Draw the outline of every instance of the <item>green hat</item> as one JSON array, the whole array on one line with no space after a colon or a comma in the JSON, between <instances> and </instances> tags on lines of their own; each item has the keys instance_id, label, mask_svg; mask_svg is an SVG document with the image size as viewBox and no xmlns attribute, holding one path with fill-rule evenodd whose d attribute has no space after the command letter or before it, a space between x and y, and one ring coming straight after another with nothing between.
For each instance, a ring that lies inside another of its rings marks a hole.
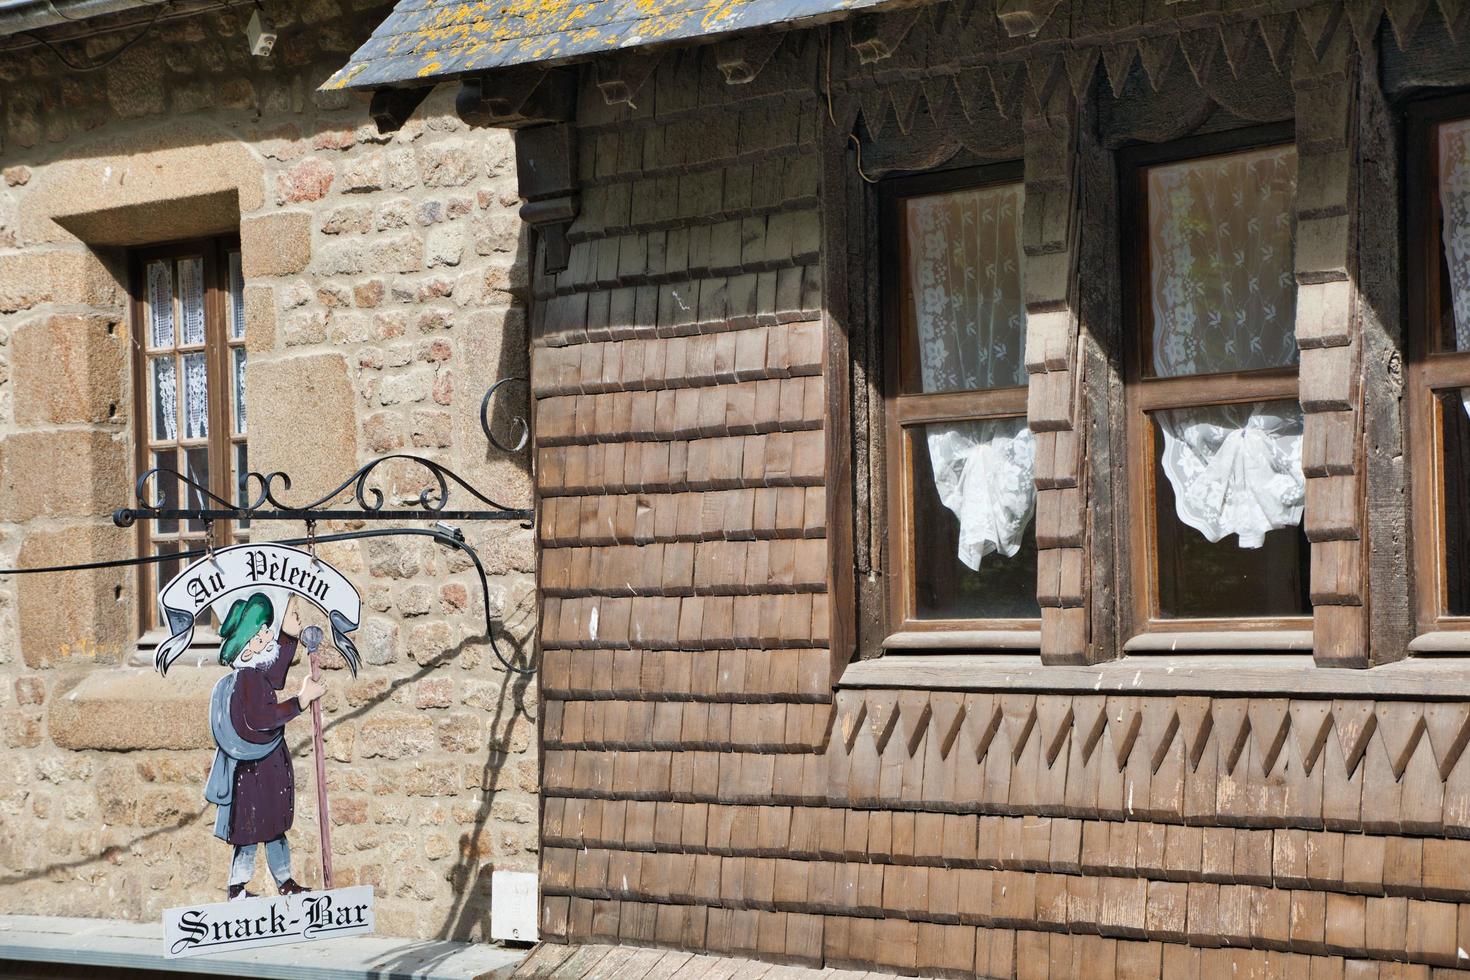
<instances>
[{"instance_id":1,"label":"green hat","mask_svg":"<svg viewBox=\"0 0 1470 980\"><path fill-rule=\"evenodd\" d=\"M263 626L269 625L273 620L273 608L268 596L256 592L247 599L237 600L231 607L218 632L222 642L219 658L222 665L231 665L245 646Z\"/></svg>"}]
</instances>

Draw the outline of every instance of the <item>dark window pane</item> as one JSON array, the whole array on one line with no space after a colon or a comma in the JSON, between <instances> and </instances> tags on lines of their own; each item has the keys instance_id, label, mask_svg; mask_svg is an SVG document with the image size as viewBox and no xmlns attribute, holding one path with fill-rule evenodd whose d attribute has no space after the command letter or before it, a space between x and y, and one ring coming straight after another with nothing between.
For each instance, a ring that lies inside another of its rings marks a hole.
<instances>
[{"instance_id":1,"label":"dark window pane","mask_svg":"<svg viewBox=\"0 0 1470 980\"><path fill-rule=\"evenodd\" d=\"M1310 549L1303 530L1299 525L1266 532L1260 548L1241 548L1238 537L1229 535L1214 543L1179 518L1173 488L1163 468L1164 437L1155 420L1155 504L1156 510L1159 613L1162 618L1207 618L1297 616L1311 614L1309 591Z\"/></svg>"},{"instance_id":2,"label":"dark window pane","mask_svg":"<svg viewBox=\"0 0 1470 980\"><path fill-rule=\"evenodd\" d=\"M1467 406L1470 389L1438 393L1442 430L1443 460L1445 596L1445 613L1457 616L1470 615L1470 410Z\"/></svg>"},{"instance_id":3,"label":"dark window pane","mask_svg":"<svg viewBox=\"0 0 1470 980\"><path fill-rule=\"evenodd\" d=\"M155 564L156 588L160 589L171 581L183 569L179 558L170 558ZM154 552L158 555L175 555L180 549L176 542L168 541L155 543ZM153 619L157 618L156 602L154 596L144 596L145 600L154 604Z\"/></svg>"},{"instance_id":4,"label":"dark window pane","mask_svg":"<svg viewBox=\"0 0 1470 980\"><path fill-rule=\"evenodd\" d=\"M185 456L187 466L186 477L199 487L209 489L211 485L209 450L205 447L186 449ZM191 485L186 494L188 508L207 509L216 507L217 503ZM204 531L204 521L192 520L187 523L190 531Z\"/></svg>"},{"instance_id":5,"label":"dark window pane","mask_svg":"<svg viewBox=\"0 0 1470 980\"><path fill-rule=\"evenodd\" d=\"M156 474L145 489L148 496L148 503L161 502L163 509L178 509L180 506L178 494L179 484L176 474L179 467L176 451L172 449L152 453L151 467L167 471ZM173 519L162 519L157 522L155 532L163 534L172 534L178 531L178 521Z\"/></svg>"},{"instance_id":6,"label":"dark window pane","mask_svg":"<svg viewBox=\"0 0 1470 980\"><path fill-rule=\"evenodd\" d=\"M1016 496L1012 502L1012 523L1025 520L1016 555L1009 557L997 550L983 556L976 571L961 560L961 521L943 502L934 477L935 470L925 430L982 426L987 423L953 423L917 428L910 438L914 503L914 552L915 618L923 620L968 619L1039 618L1040 612L1036 597L1037 554L1030 499ZM1018 486L1031 482L1029 459L1023 473L1017 473L1014 483Z\"/></svg>"},{"instance_id":7,"label":"dark window pane","mask_svg":"<svg viewBox=\"0 0 1470 980\"><path fill-rule=\"evenodd\" d=\"M234 446L236 457L234 471L232 476L236 492L236 501L242 507L247 506L251 501L250 497L252 489L246 478L249 471L248 466L248 452L246 443L239 443ZM249 518L243 518L236 523L235 528L238 538L247 538L248 534L242 533L248 531L250 524Z\"/></svg>"}]
</instances>

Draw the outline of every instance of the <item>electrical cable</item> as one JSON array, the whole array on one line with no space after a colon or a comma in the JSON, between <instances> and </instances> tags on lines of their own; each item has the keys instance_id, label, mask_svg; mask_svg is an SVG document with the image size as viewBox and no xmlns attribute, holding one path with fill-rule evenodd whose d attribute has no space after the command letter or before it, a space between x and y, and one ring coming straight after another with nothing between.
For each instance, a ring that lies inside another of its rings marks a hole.
<instances>
[{"instance_id":1,"label":"electrical cable","mask_svg":"<svg viewBox=\"0 0 1470 980\"><path fill-rule=\"evenodd\" d=\"M824 93L828 117L834 127L838 126L833 105L831 74L832 42L831 36L833 28L830 24L825 33L825 86ZM856 171L861 179L870 184L877 184L878 180L869 176L863 169L862 162L862 145L856 134L849 132L848 139L856 150Z\"/></svg>"},{"instance_id":2,"label":"electrical cable","mask_svg":"<svg viewBox=\"0 0 1470 980\"><path fill-rule=\"evenodd\" d=\"M181 6L182 0L165 0L167 9L157 17L160 24L215 11L229 12L238 31L245 30L236 13L237 8L244 6L253 7L257 5L256 0L216 0L204 6L206 0L197 0L201 5ZM95 37L115 34L144 22L141 18L131 22L72 32L63 37L55 37L52 43L74 43ZM0 57L42 46L41 41L21 31L9 36L14 39L0 47ZM70 23L83 24L90 22L95 18L71 18Z\"/></svg>"},{"instance_id":3,"label":"electrical cable","mask_svg":"<svg viewBox=\"0 0 1470 980\"><path fill-rule=\"evenodd\" d=\"M510 672L522 676L535 676L535 667L519 667L509 661L502 653L495 636L490 611L488 581L483 565L475 549L454 535L437 529L413 528L391 528L362 530L267 542L252 542L300 545L312 540L317 543L356 540L396 535L427 536L442 544L454 547L465 553L474 564L481 585L486 635L496 659ZM0 576L90 570L155 564L166 560L195 558L206 555L209 549L201 548L166 554L105 561L27 568L0 569Z\"/></svg>"},{"instance_id":4,"label":"electrical cable","mask_svg":"<svg viewBox=\"0 0 1470 980\"><path fill-rule=\"evenodd\" d=\"M155 5L155 10L153 15L136 35L122 44L101 61L84 64L73 62L62 50L35 31L26 31L20 32L22 36L29 37L43 46L68 68L76 72L86 73L100 70L109 66L146 37L152 31L170 0L159 0Z\"/></svg>"}]
</instances>

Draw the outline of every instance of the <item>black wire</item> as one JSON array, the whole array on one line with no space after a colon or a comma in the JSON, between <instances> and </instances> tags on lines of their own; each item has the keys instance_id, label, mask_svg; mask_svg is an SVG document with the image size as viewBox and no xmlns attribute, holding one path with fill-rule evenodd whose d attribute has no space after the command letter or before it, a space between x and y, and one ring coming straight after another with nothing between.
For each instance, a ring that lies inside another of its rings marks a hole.
<instances>
[{"instance_id":1,"label":"black wire","mask_svg":"<svg viewBox=\"0 0 1470 980\"><path fill-rule=\"evenodd\" d=\"M172 0L160 0L155 5L155 11L152 17L135 36L122 44L102 61L85 64L81 64L71 61L62 50L35 31L24 31L19 34L30 38L47 48L52 54L68 68L76 72L92 72L108 67L149 34L157 23L165 7Z\"/></svg>"},{"instance_id":2,"label":"black wire","mask_svg":"<svg viewBox=\"0 0 1470 980\"><path fill-rule=\"evenodd\" d=\"M475 549L455 536L436 529L414 528L392 528L394 529L363 530L315 536L313 540L320 543L400 535L427 536L442 544L454 547L465 553L474 564L482 589L486 635L496 659L510 672L524 676L534 676L537 669L518 667L507 660L500 650L491 619L487 576L482 563ZM0 576L87 570L144 565L170 560L200 557L208 554L209 549L201 548L187 551L115 560L42 567L0 569ZM258 544L270 543L296 545L308 543L308 538L296 538L270 542L250 542Z\"/></svg>"}]
</instances>

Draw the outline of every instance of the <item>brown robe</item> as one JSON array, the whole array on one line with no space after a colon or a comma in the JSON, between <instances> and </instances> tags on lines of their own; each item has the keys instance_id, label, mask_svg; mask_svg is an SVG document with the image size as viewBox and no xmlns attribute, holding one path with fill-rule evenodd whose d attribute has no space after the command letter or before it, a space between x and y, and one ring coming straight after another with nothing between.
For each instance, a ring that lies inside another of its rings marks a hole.
<instances>
[{"instance_id":1,"label":"brown robe","mask_svg":"<svg viewBox=\"0 0 1470 980\"><path fill-rule=\"evenodd\" d=\"M233 798L228 843L239 846L269 841L284 834L292 825L294 814L294 772L285 740L275 750L260 760L239 762L235 768ZM297 638L281 634L279 638L280 651L276 662L264 670L245 664L236 668L237 674L230 704L230 721L236 732L245 740L259 744L268 743L278 735L286 724L302 712L297 699L277 701L277 693L283 689L297 648Z\"/></svg>"}]
</instances>

